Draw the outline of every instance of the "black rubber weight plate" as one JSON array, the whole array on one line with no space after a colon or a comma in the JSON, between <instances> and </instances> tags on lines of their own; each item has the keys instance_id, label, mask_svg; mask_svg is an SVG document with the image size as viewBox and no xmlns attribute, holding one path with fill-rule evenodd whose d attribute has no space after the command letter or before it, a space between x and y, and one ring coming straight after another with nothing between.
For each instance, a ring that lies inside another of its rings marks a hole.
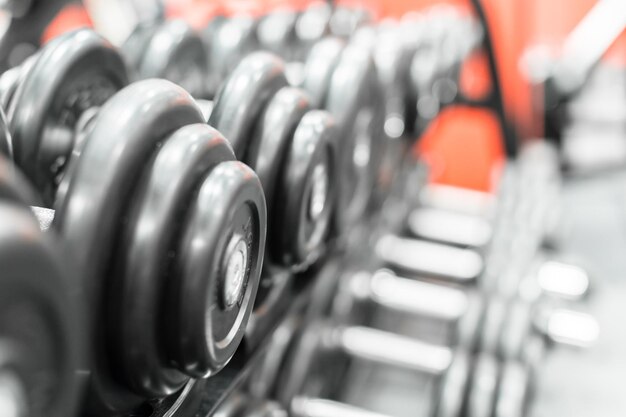
<instances>
[{"instance_id":1,"label":"black rubber weight plate","mask_svg":"<svg viewBox=\"0 0 626 417\"><path fill-rule=\"evenodd\" d=\"M74 415L77 386L75 373L82 344L78 342L75 318L80 317L68 295L69 291L66 273L59 263L60 258L40 232L39 227L27 207L19 207L13 203L0 203L0 313L0 377L5 379L11 374L16 382L17 391L22 393L28 410L28 415L62 417Z\"/></svg>"},{"instance_id":2,"label":"black rubber weight plate","mask_svg":"<svg viewBox=\"0 0 626 417\"><path fill-rule=\"evenodd\" d=\"M133 405L138 399L111 381L108 374L112 368L108 365L105 347L108 343L103 330L106 294L105 289L112 284L108 283L111 258L117 246L117 237L124 224L124 218L127 202L132 200L137 188L137 182L146 166L168 135L184 125L203 122L203 116L190 95L181 88L166 80L147 80L132 84L118 93L103 106L86 141L84 149L76 165L64 200L58 203L55 225L66 243L67 250L71 253L82 279L75 284L81 291L87 305L91 332L89 338L96 359L91 373L92 395L101 407L120 410Z\"/></svg>"}]
</instances>

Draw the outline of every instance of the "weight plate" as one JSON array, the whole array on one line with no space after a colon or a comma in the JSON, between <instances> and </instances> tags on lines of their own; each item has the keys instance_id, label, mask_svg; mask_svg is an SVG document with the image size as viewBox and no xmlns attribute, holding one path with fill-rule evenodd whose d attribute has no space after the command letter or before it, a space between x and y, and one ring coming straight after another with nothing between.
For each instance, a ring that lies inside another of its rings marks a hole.
<instances>
[{"instance_id":1,"label":"weight plate","mask_svg":"<svg viewBox=\"0 0 626 417\"><path fill-rule=\"evenodd\" d=\"M529 403L532 397L533 383L527 368L519 362L513 361L504 362L493 415L495 417L522 417L528 414Z\"/></svg>"},{"instance_id":2,"label":"weight plate","mask_svg":"<svg viewBox=\"0 0 626 417\"><path fill-rule=\"evenodd\" d=\"M336 140L336 131L331 117L327 112L317 110L306 113L296 128L291 146L286 157L283 173L279 179L281 185L277 192L277 202L274 220L285 226L270 249L274 251L274 259L279 259L284 265L309 265L321 256L335 205L336 189L333 179L336 175L335 156L333 146Z\"/></svg>"},{"instance_id":3,"label":"weight plate","mask_svg":"<svg viewBox=\"0 0 626 417\"><path fill-rule=\"evenodd\" d=\"M0 156L0 201L16 203L26 206L30 204L32 205L36 205L40 204L39 196L33 191L30 185L24 177L18 171L13 165L13 164L1 155Z\"/></svg>"},{"instance_id":4,"label":"weight plate","mask_svg":"<svg viewBox=\"0 0 626 417\"><path fill-rule=\"evenodd\" d=\"M492 417L495 404L497 391L499 382L499 365L497 360L492 356L485 354L478 354L474 360L474 367L468 393L466 413L466 417Z\"/></svg>"},{"instance_id":5,"label":"weight plate","mask_svg":"<svg viewBox=\"0 0 626 417\"><path fill-rule=\"evenodd\" d=\"M77 317L81 317L69 295L68 272L62 265L60 255L40 232L37 223L27 207L19 207L13 203L0 202L0 295L0 390L3 394L3 411L14 409L17 415L64 417L74 415L78 391L76 374L79 357L82 353L82 344L77 337Z\"/></svg>"},{"instance_id":6,"label":"weight plate","mask_svg":"<svg viewBox=\"0 0 626 417\"><path fill-rule=\"evenodd\" d=\"M136 25L128 37L121 46L121 51L129 67L135 71L138 71L140 67L147 50L147 46L154 34L161 27L161 22L155 21L145 21Z\"/></svg>"},{"instance_id":7,"label":"weight plate","mask_svg":"<svg viewBox=\"0 0 626 417\"><path fill-rule=\"evenodd\" d=\"M509 302L507 314L500 338L500 345L498 351L498 356L503 360L523 360L524 356L524 350L532 335L533 330L532 317L532 309L529 303L519 300L513 300Z\"/></svg>"},{"instance_id":8,"label":"weight plate","mask_svg":"<svg viewBox=\"0 0 626 417\"><path fill-rule=\"evenodd\" d=\"M117 382L113 373L119 370L108 355L112 343L103 324L107 322L107 314L117 306L117 300L109 296L112 264L120 231L126 227L124 211L136 192L143 169L162 145L164 139L180 127L195 123L203 123L202 115L189 94L179 87L165 80L148 80L135 83L122 90L104 104L86 140L82 153L73 170L65 199L58 201L54 225L63 238L67 250L72 256L81 280L75 284L76 291L80 293L89 309L87 315L90 333L86 336L95 359L92 365L84 364L85 368L90 370L89 398L88 407L121 413L139 405L144 400Z\"/></svg>"},{"instance_id":9,"label":"weight plate","mask_svg":"<svg viewBox=\"0 0 626 417\"><path fill-rule=\"evenodd\" d=\"M9 131L6 117L4 112L0 106L0 155L3 155L11 159L13 154L11 136Z\"/></svg>"},{"instance_id":10,"label":"weight plate","mask_svg":"<svg viewBox=\"0 0 626 417\"><path fill-rule=\"evenodd\" d=\"M470 352L476 352L480 347L481 330L485 324L486 307L484 298L481 294L474 292L468 292L468 309L458 323L456 345Z\"/></svg>"},{"instance_id":11,"label":"weight plate","mask_svg":"<svg viewBox=\"0 0 626 417\"><path fill-rule=\"evenodd\" d=\"M245 57L258 50L257 27L257 23L255 19L250 16L243 15L239 15L228 18L221 22L215 27L209 49L209 73L217 75L219 79L218 86L224 80L229 77L229 75L240 63ZM206 34L202 36L206 39Z\"/></svg>"},{"instance_id":12,"label":"weight plate","mask_svg":"<svg viewBox=\"0 0 626 417\"><path fill-rule=\"evenodd\" d=\"M38 53L35 53L27 58L23 63L18 66L4 72L0 77L0 104L5 113L8 109L18 86L23 79L27 76L33 64L37 60Z\"/></svg>"},{"instance_id":13,"label":"weight plate","mask_svg":"<svg viewBox=\"0 0 626 417\"><path fill-rule=\"evenodd\" d=\"M139 77L144 78L165 78L181 86L196 98L206 96L205 80L208 72L206 51L201 38L188 24L180 20L174 20L162 23L154 32L146 46L145 52L138 69Z\"/></svg>"},{"instance_id":14,"label":"weight plate","mask_svg":"<svg viewBox=\"0 0 626 417\"><path fill-rule=\"evenodd\" d=\"M272 234L279 234L281 228L273 226L274 209L277 198L277 188L279 184L279 179L284 175L283 171L287 154L293 142L294 132L302 117L310 108L306 94L298 89L290 87L283 87L270 99L266 107L262 110L257 122L251 132L252 136L246 156L245 162L257 173L263 187L267 203L269 221L268 228L268 243L270 247L277 238ZM284 220L279 218L281 225Z\"/></svg>"},{"instance_id":15,"label":"weight plate","mask_svg":"<svg viewBox=\"0 0 626 417\"><path fill-rule=\"evenodd\" d=\"M244 58L221 88L214 101L214 107L208 122L221 132L232 144L237 158L241 160L247 160L246 153L250 143L252 129L263 108L279 89L287 85L284 73L284 66L282 61L273 55L263 52L256 52Z\"/></svg>"},{"instance_id":16,"label":"weight plate","mask_svg":"<svg viewBox=\"0 0 626 417\"><path fill-rule=\"evenodd\" d=\"M299 16L297 20L295 29L298 47L294 58L299 61L305 60L311 46L329 33L329 23L332 13L332 6L325 2L311 2Z\"/></svg>"},{"instance_id":17,"label":"weight plate","mask_svg":"<svg viewBox=\"0 0 626 417\"><path fill-rule=\"evenodd\" d=\"M48 43L40 52L27 75L19 84L7 112L10 130L12 134L14 157L17 165L21 167L28 177L42 194L45 203L51 204L60 174L73 147L75 127L82 112L90 108L100 106L128 82L125 65L121 57L112 45L91 30L79 30L61 36Z\"/></svg>"},{"instance_id":18,"label":"weight plate","mask_svg":"<svg viewBox=\"0 0 626 417\"><path fill-rule=\"evenodd\" d=\"M363 7L337 6L334 10L329 23L331 33L335 35L347 38L353 35L357 29L371 21L371 17L368 11Z\"/></svg>"},{"instance_id":19,"label":"weight plate","mask_svg":"<svg viewBox=\"0 0 626 417\"><path fill-rule=\"evenodd\" d=\"M383 132L379 130L383 123L383 110L380 106L379 88L376 76L376 70L370 55L364 47L349 44L343 51L331 78L324 107L334 116L337 122L339 139L337 155L339 170L337 177L339 184L336 223L338 231L346 230L363 216L378 174L379 160L384 143Z\"/></svg>"},{"instance_id":20,"label":"weight plate","mask_svg":"<svg viewBox=\"0 0 626 417\"><path fill-rule=\"evenodd\" d=\"M185 371L196 376L206 376L214 374L228 363L243 338L246 325L251 314L258 287L265 248L266 224L266 207L261 185L253 171L243 163L236 161L220 163L204 180L189 214L178 250L180 256L175 265L173 286L169 306L176 311L166 315L171 319L168 332L178 347L171 352L173 362L185 366Z\"/></svg>"},{"instance_id":21,"label":"weight plate","mask_svg":"<svg viewBox=\"0 0 626 417\"><path fill-rule=\"evenodd\" d=\"M507 304L503 299L497 296L490 296L487 300L483 325L480 331L479 344L478 351L488 353L498 357L500 340L505 324L505 319L507 315Z\"/></svg>"},{"instance_id":22,"label":"weight plate","mask_svg":"<svg viewBox=\"0 0 626 417\"><path fill-rule=\"evenodd\" d=\"M261 19L257 28L257 35L260 48L279 55L284 59L289 60L294 60L295 36L295 27L298 14L293 10L286 8L280 8L273 11Z\"/></svg>"},{"instance_id":23,"label":"weight plate","mask_svg":"<svg viewBox=\"0 0 626 417\"><path fill-rule=\"evenodd\" d=\"M152 163L144 171L127 216L127 223L118 250L118 268L115 274L117 281L115 318L110 325L115 338L113 345L128 384L136 391L148 397L156 397L168 395L178 389L185 380L164 361L161 340L170 340L172 336L160 333L162 317L170 317L158 311L164 295L160 292L171 280L185 279L177 275L172 278L169 253L176 253L176 239L182 228L181 219L185 218L187 208L193 200L195 191L205 175L221 162L235 159L230 146L215 130L204 124L194 124L179 129L167 138ZM205 280L217 280L217 277L205 273ZM184 370L185 365L179 364Z\"/></svg>"},{"instance_id":24,"label":"weight plate","mask_svg":"<svg viewBox=\"0 0 626 417\"><path fill-rule=\"evenodd\" d=\"M207 95L208 98L212 99L218 90L221 83L222 77L219 71L219 66L222 63L218 53L213 53L214 44L217 38L217 34L220 28L227 20L227 18L223 16L215 16L200 33L202 39L205 46L207 58L207 66L208 72L206 81Z\"/></svg>"},{"instance_id":25,"label":"weight plate","mask_svg":"<svg viewBox=\"0 0 626 417\"><path fill-rule=\"evenodd\" d=\"M465 401L468 389L468 384L471 377L471 358L469 353L461 349L456 351L452 362L448 368L440 383L438 395L436 398L432 415L436 417L460 417L465 406Z\"/></svg>"},{"instance_id":26,"label":"weight plate","mask_svg":"<svg viewBox=\"0 0 626 417\"><path fill-rule=\"evenodd\" d=\"M343 41L337 38L326 38L313 45L311 50L306 59L304 79L302 86L310 95L311 105L315 108L321 108L325 102L331 78L345 45Z\"/></svg>"}]
</instances>

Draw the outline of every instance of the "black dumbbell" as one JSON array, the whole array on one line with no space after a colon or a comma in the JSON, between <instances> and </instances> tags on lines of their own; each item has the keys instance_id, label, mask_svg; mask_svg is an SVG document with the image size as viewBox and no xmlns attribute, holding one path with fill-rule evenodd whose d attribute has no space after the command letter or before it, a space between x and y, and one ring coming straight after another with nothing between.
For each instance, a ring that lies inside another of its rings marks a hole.
<instances>
[{"instance_id":1,"label":"black dumbbell","mask_svg":"<svg viewBox=\"0 0 626 417\"><path fill-rule=\"evenodd\" d=\"M0 408L5 416L35 416L48 415L57 417L74 415L78 397L79 385L78 365L83 355L83 342L79 337L79 320L82 316L77 300L71 297L70 287L74 279L53 236L42 234L27 204L34 196L29 186L4 157L0 156L0 248L0 337Z\"/></svg>"},{"instance_id":2,"label":"black dumbbell","mask_svg":"<svg viewBox=\"0 0 626 417\"><path fill-rule=\"evenodd\" d=\"M232 143L236 154L257 171L265 191L269 212L268 253L264 267L264 280L257 299L257 312L269 312L271 303L275 303L280 292L288 282L285 278L285 267L288 274L303 270L320 258L326 248L331 217L335 211L336 185L332 180L336 175L337 166L336 151L337 131L333 118L326 112L312 109L308 96L302 90L287 86L282 60L267 53L257 52L244 58L221 88L215 100L209 123L224 133Z\"/></svg>"},{"instance_id":3,"label":"black dumbbell","mask_svg":"<svg viewBox=\"0 0 626 417\"><path fill-rule=\"evenodd\" d=\"M93 114L91 110L97 108L128 83L126 68L120 56L108 42L90 31L80 31L56 39L21 66L3 74L0 81L2 101L7 118L11 139L12 156L15 162L25 173L41 194L46 205L52 204L72 152L79 147L78 143L88 125Z\"/></svg>"},{"instance_id":4,"label":"black dumbbell","mask_svg":"<svg viewBox=\"0 0 626 417\"><path fill-rule=\"evenodd\" d=\"M211 87L207 78L208 68L207 48L199 34L183 21L179 20L146 22L136 26L122 46L122 51L129 64L135 71L137 79L163 78L174 82L182 87L194 97L198 99L209 96Z\"/></svg>"},{"instance_id":5,"label":"black dumbbell","mask_svg":"<svg viewBox=\"0 0 626 417\"><path fill-rule=\"evenodd\" d=\"M324 253L336 197L335 184L331 181L337 169L335 145L337 135L333 120L326 112L313 110L305 93L301 90L287 86L283 62L269 53L256 52L246 56L225 80L213 102L202 101L209 123L225 135L233 146L236 156L253 168L259 177L265 193L268 210L268 245L262 281L256 300L256 311L264 316L275 310L269 306L281 301L280 296L291 283L289 276L308 267ZM171 46L169 56L186 55L175 48L185 49L189 46L177 35L178 31L172 29L170 40L160 42ZM181 22L161 23L163 38L169 29L186 25ZM256 328L259 317L255 314L250 328ZM144 53L143 60L161 60L148 55ZM184 61L173 61L172 66L185 65ZM148 44L153 41L147 36L143 43ZM146 48L134 48L138 51Z\"/></svg>"},{"instance_id":6,"label":"black dumbbell","mask_svg":"<svg viewBox=\"0 0 626 417\"><path fill-rule=\"evenodd\" d=\"M236 160L229 144L218 132L205 124L202 114L190 95L181 88L163 80L150 80L130 85L107 100L93 118L86 132L79 157L73 159L65 176L62 196L57 199L52 228L58 232L81 277L75 285L88 307L92 362L85 365L90 371L89 407L102 413L128 412L148 399L159 399L178 392L191 378L207 377L220 370L230 359L241 341L256 295L265 243L266 216L264 196L258 179L252 170ZM27 77L31 77L60 100L75 90L74 80L91 85L90 75L70 51L83 51L89 45L89 63L100 63L107 59L122 62L115 51L92 32L82 30L60 37L42 50ZM11 108L14 116L22 120L31 108L19 106L20 83ZM37 113L30 119L33 126L42 126L41 117L54 127L60 123L48 113ZM50 138L46 129L38 131L32 141L45 147ZM60 65L49 67L49 59L64 57ZM13 145L26 137L13 134ZM88 103L90 90L85 88L83 94ZM46 81L65 80L48 87ZM103 71L104 85L111 72Z\"/></svg>"},{"instance_id":7,"label":"black dumbbell","mask_svg":"<svg viewBox=\"0 0 626 417\"><path fill-rule=\"evenodd\" d=\"M385 142L382 130L384 116L376 70L370 53L364 47L353 44L346 44L337 38L327 38L314 45L304 65L304 75L302 87L311 94L313 105L325 108L336 118L340 136L338 155L340 170L338 177L339 191L336 227L340 230L347 230L362 217L369 203L372 190L376 184L380 160Z\"/></svg>"}]
</instances>

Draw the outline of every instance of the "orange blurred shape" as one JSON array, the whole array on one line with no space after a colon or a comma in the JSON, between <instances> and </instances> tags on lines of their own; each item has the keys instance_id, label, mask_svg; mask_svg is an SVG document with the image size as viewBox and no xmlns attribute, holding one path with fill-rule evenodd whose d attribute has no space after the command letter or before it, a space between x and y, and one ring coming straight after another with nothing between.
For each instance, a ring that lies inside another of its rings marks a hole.
<instances>
[{"instance_id":1,"label":"orange blurred shape","mask_svg":"<svg viewBox=\"0 0 626 417\"><path fill-rule=\"evenodd\" d=\"M464 10L469 10L469 5L468 0L390 0L386 1L379 1L381 8L380 13L381 17L395 18L399 19L408 12L418 11L422 11L432 6L440 4L444 4L456 6Z\"/></svg>"},{"instance_id":2,"label":"orange blurred shape","mask_svg":"<svg viewBox=\"0 0 626 417\"><path fill-rule=\"evenodd\" d=\"M204 28L216 17L224 14L224 8L221 2L217 1L199 0L188 0L184 1L169 1L166 7L166 16L171 19L181 19L185 21L196 30L200 30Z\"/></svg>"},{"instance_id":3,"label":"orange blurred shape","mask_svg":"<svg viewBox=\"0 0 626 417\"><path fill-rule=\"evenodd\" d=\"M86 9L81 4L68 4L60 10L47 26L42 33L41 42L42 45L54 38L64 33L77 29L85 27L93 28L93 23Z\"/></svg>"},{"instance_id":4,"label":"orange blurred shape","mask_svg":"<svg viewBox=\"0 0 626 417\"><path fill-rule=\"evenodd\" d=\"M256 18L261 17L266 14L268 7L266 0L227 0L222 2L227 16L231 16L242 15L250 16Z\"/></svg>"},{"instance_id":5,"label":"orange blurred shape","mask_svg":"<svg viewBox=\"0 0 626 417\"><path fill-rule=\"evenodd\" d=\"M491 91L492 85L488 64L488 60L485 51L481 50L475 50L463 61L461 68L459 83L460 92L466 97L473 100L481 100L487 98Z\"/></svg>"},{"instance_id":6,"label":"orange blurred shape","mask_svg":"<svg viewBox=\"0 0 626 417\"><path fill-rule=\"evenodd\" d=\"M444 109L423 135L417 147L417 152L426 162L430 169L430 182L490 192L494 189L497 173L504 163L505 159L501 129L496 116L488 110L461 106L457 106Z\"/></svg>"}]
</instances>

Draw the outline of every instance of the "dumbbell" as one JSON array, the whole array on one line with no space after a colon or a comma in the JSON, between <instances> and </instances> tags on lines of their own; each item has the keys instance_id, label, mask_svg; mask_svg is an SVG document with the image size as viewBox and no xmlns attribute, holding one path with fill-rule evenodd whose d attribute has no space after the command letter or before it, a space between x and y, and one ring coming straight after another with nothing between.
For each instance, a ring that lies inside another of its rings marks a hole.
<instances>
[{"instance_id":1,"label":"dumbbell","mask_svg":"<svg viewBox=\"0 0 626 417\"><path fill-rule=\"evenodd\" d=\"M273 260L286 265L299 265L308 263L318 255L335 197L334 187L328 178L333 176L335 156L329 147L335 140L331 120L325 112L308 112L312 109L304 92L288 87L284 74L284 65L280 60L266 53L256 53L243 59L221 86L221 91L211 105L209 123L225 134L233 145L236 155L256 170L265 189L270 215L295 225L302 224L275 238L270 237ZM163 23L159 32L162 38L172 31L169 42L147 39L148 44L158 43L170 45L169 57L184 55L177 48L186 49L188 45L175 35L185 27L191 37L190 29L181 21ZM176 60L168 64L173 67L190 65L194 63ZM143 59L153 59L151 55L144 53ZM294 207L308 202L310 207ZM305 158L313 158L303 166ZM306 216L304 210L310 210Z\"/></svg>"},{"instance_id":2,"label":"dumbbell","mask_svg":"<svg viewBox=\"0 0 626 417\"><path fill-rule=\"evenodd\" d=\"M72 151L80 147L79 143L95 110L129 82L123 61L110 44L94 34L86 31L78 31L70 37L65 36L40 51L20 66L4 73L0 78L0 96L7 117L11 140L11 155L16 164L20 167L41 194L45 205L52 205Z\"/></svg>"},{"instance_id":3,"label":"dumbbell","mask_svg":"<svg viewBox=\"0 0 626 417\"><path fill-rule=\"evenodd\" d=\"M415 374L416 378L434 378L436 387L433 397L432 415L440 416L507 415L504 411L520 415L524 414L532 384L527 368L516 361L500 362L487 355L473 356L463 349L454 350L382 331L359 326L337 327L324 322L313 322L295 337L286 360L282 367L275 396L294 416L326 416L347 414L369 416L379 415L365 411L330 398L337 395L346 372L352 362L360 361L372 363L378 366L399 368Z\"/></svg>"},{"instance_id":4,"label":"dumbbell","mask_svg":"<svg viewBox=\"0 0 626 417\"><path fill-rule=\"evenodd\" d=\"M212 94L214 88L207 76L208 72L208 62L207 49L199 33L195 32L191 27L181 20L174 20L170 21L159 21L143 22L135 27L122 46L122 51L130 67L135 70L137 79L163 78L174 82L182 87L196 98L203 98Z\"/></svg>"},{"instance_id":5,"label":"dumbbell","mask_svg":"<svg viewBox=\"0 0 626 417\"><path fill-rule=\"evenodd\" d=\"M78 363L83 354L84 343L79 337L79 319L82 315L76 299L71 296L72 271L65 263L53 236L42 234L26 202L32 200L34 194L27 183L4 157L0 157L0 250L0 412L3 416L12 417L39 416L46 415L57 417L74 415L79 391Z\"/></svg>"},{"instance_id":6,"label":"dumbbell","mask_svg":"<svg viewBox=\"0 0 626 417\"><path fill-rule=\"evenodd\" d=\"M79 157L73 158L64 180L62 198L57 198L52 228L58 232L80 275L74 287L89 308L88 321L93 360L84 366L91 371L87 407L100 413L123 413L148 401L172 396L193 378L209 377L227 364L243 337L258 286L265 243L266 211L262 189L256 173L236 160L231 147L218 131L206 125L200 110L187 92L165 80L148 80L125 87L103 103L87 129ZM52 96L39 101L65 107L65 99L80 87L95 85L88 81L109 85L110 66L122 59L106 42L90 31L84 30L65 35L48 44L39 54L24 82L17 86L8 127L13 127L13 144L24 147L27 137L15 128L28 116L32 127L61 124L47 109L33 114L24 97L32 97L33 84ZM44 147L54 138L45 128L34 129L31 141ZM81 97L89 102L93 90L83 88ZM46 172L37 165L33 172Z\"/></svg>"},{"instance_id":7,"label":"dumbbell","mask_svg":"<svg viewBox=\"0 0 626 417\"><path fill-rule=\"evenodd\" d=\"M519 233L534 233L539 245L545 244L546 239L551 239L558 220L559 161L555 149L544 141L536 141L523 148L517 160L507 162L500 177L496 193L489 193L436 184L431 184L419 191L421 206L407 220L407 230L412 235L431 240L462 246L485 248L499 233L505 240Z\"/></svg>"},{"instance_id":8,"label":"dumbbell","mask_svg":"<svg viewBox=\"0 0 626 417\"><path fill-rule=\"evenodd\" d=\"M271 305L280 301L280 296L290 284L289 276L308 267L324 253L336 197L335 184L329 180L335 175L336 165L335 143L337 139L333 120L327 112L312 110L307 96L303 91L288 86L284 74L284 65L279 59L267 53L257 52L245 57L224 82L210 109L209 123L225 135L233 146L236 156L253 168L259 177L265 193L268 211L268 237L267 254L262 276L262 283L256 299L256 312L265 316L272 311ZM170 40L166 42L162 39L156 43L168 45L168 57L185 55L175 49L185 49L188 45L177 36L178 27L188 27L182 22L166 22L161 25L161 39L171 32ZM179 60L171 63L173 67L194 64ZM137 51L147 49L154 54L160 54L156 48L138 47ZM157 61L146 52L141 59ZM258 315L255 313L252 325L256 326ZM155 43L155 39L145 38L148 44ZM253 344L252 337L247 340Z\"/></svg>"},{"instance_id":9,"label":"dumbbell","mask_svg":"<svg viewBox=\"0 0 626 417\"><path fill-rule=\"evenodd\" d=\"M396 323L398 330L437 343L449 345L463 344L474 351L487 352L504 359L514 359L533 364L538 361L545 341L568 345L586 347L596 341L598 334L598 323L589 315L566 308L558 304L541 303L531 304L522 299L480 294L397 276L389 271L381 270L372 273L361 270L349 270L339 276L330 314L342 322L379 322L378 326L388 329ZM375 315L382 309L393 314L388 317ZM532 345L537 351L524 350L526 344ZM531 352L534 357L523 357ZM404 317L407 327L399 317Z\"/></svg>"},{"instance_id":10,"label":"dumbbell","mask_svg":"<svg viewBox=\"0 0 626 417\"><path fill-rule=\"evenodd\" d=\"M336 39L323 40L313 48L305 65L306 73L302 88L310 94L312 108L324 108L334 116L337 122L338 135L347 139L338 142L337 156L340 169L339 175L338 212L339 219L336 223L340 230L346 230L345 226L355 222L364 211L369 199L369 191L373 186L383 142L382 135L378 130L381 125L381 111L377 102L378 87L376 83L375 70L370 56L363 48L355 46L344 46L343 42ZM226 86L222 85L214 101L212 113L219 113L217 100L221 97L222 104L225 96L234 96L232 91L226 92ZM237 134L225 131L218 123L217 116L211 115L209 123L214 125L232 141ZM216 36L209 48L217 48L224 40ZM261 93L271 96L275 90L264 88ZM168 26L185 25L181 22L169 22L161 25ZM235 152L238 157L243 157L235 143ZM254 104L260 106L267 97ZM192 65L178 61L177 65ZM238 55L239 60L245 53L243 53ZM283 81L279 86L286 86ZM209 74L215 71L209 70Z\"/></svg>"}]
</instances>

